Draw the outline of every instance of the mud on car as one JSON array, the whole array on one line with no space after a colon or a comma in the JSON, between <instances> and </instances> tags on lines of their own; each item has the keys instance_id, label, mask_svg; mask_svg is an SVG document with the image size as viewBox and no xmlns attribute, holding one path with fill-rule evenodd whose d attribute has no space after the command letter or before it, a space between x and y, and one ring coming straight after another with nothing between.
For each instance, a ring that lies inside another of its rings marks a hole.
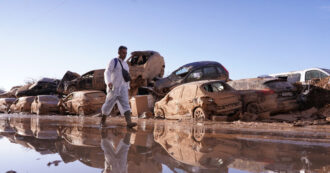
<instances>
[{"instance_id":1,"label":"mud on car","mask_svg":"<svg viewBox=\"0 0 330 173\"><path fill-rule=\"evenodd\" d=\"M35 97L36 96L24 96L26 97L21 97L15 100L10 107L10 113L18 113L22 112L29 113L31 112L31 105Z\"/></svg>"},{"instance_id":2,"label":"mud on car","mask_svg":"<svg viewBox=\"0 0 330 173\"><path fill-rule=\"evenodd\" d=\"M193 82L181 85L176 87L172 90L161 100L156 103L154 109L155 117L170 119L194 118L196 120L217 119L220 117L224 120L237 119L241 111L241 106L240 95L228 85L223 81L215 80L211 80L205 81L201 81Z\"/></svg>"},{"instance_id":3,"label":"mud on car","mask_svg":"<svg viewBox=\"0 0 330 173\"><path fill-rule=\"evenodd\" d=\"M217 62L211 61L201 61L199 62L195 62L187 64L179 68L167 77L159 80L155 82L155 87L154 87L156 92L162 94L160 95L164 95L167 93L173 88L181 84L197 81L206 80L222 80L227 81L229 78L229 73L224 66Z\"/></svg>"},{"instance_id":4,"label":"mud on car","mask_svg":"<svg viewBox=\"0 0 330 173\"><path fill-rule=\"evenodd\" d=\"M66 112L70 114L83 115L89 115L99 113L101 112L101 108L103 104L105 101L106 96L103 91L91 90L84 90L86 91L81 91L73 92L63 99L60 100L58 104L59 107L61 112Z\"/></svg>"},{"instance_id":5,"label":"mud on car","mask_svg":"<svg viewBox=\"0 0 330 173\"><path fill-rule=\"evenodd\" d=\"M36 113L37 115L48 114L54 114L59 113L59 109L57 105L58 105L59 99L57 96L53 95L39 95L38 97L37 95L31 105L31 113Z\"/></svg>"},{"instance_id":6,"label":"mud on car","mask_svg":"<svg viewBox=\"0 0 330 173\"><path fill-rule=\"evenodd\" d=\"M14 98L0 98L0 112L3 113L8 113L8 109L9 110L11 105L16 99Z\"/></svg>"},{"instance_id":7,"label":"mud on car","mask_svg":"<svg viewBox=\"0 0 330 173\"><path fill-rule=\"evenodd\" d=\"M293 110L299 107L297 100L297 91L295 87L291 83L284 79L278 78L252 78L250 79L244 79L232 81L227 82L231 87L237 90L241 94L242 98L243 108L243 112L247 112L256 114L265 112L269 112L272 114L280 112L285 112Z\"/></svg>"}]
</instances>

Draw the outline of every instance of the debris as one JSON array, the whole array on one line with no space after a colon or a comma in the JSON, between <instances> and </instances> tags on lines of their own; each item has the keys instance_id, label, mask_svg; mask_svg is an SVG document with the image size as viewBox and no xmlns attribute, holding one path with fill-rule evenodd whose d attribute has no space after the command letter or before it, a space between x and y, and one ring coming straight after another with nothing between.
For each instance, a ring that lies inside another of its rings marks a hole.
<instances>
[{"instance_id":1,"label":"debris","mask_svg":"<svg viewBox=\"0 0 330 173\"><path fill-rule=\"evenodd\" d=\"M153 113L149 111L147 112L143 112L139 117L139 118L146 119L153 118Z\"/></svg>"},{"instance_id":2,"label":"debris","mask_svg":"<svg viewBox=\"0 0 330 173\"><path fill-rule=\"evenodd\" d=\"M68 81L71 81L81 76L77 73L69 71L67 71L61 80L57 88L57 92L61 94L64 92L64 83Z\"/></svg>"},{"instance_id":3,"label":"debris","mask_svg":"<svg viewBox=\"0 0 330 173\"><path fill-rule=\"evenodd\" d=\"M149 111L148 104L148 96L146 95L137 95L139 96L135 96L130 99L130 101L132 112L132 116L138 116L142 114L143 112L147 112Z\"/></svg>"},{"instance_id":4,"label":"debris","mask_svg":"<svg viewBox=\"0 0 330 173\"><path fill-rule=\"evenodd\" d=\"M16 98L15 93L16 95L17 90L23 86L15 86L11 88L10 91L6 92L0 94L0 98Z\"/></svg>"},{"instance_id":5,"label":"debris","mask_svg":"<svg viewBox=\"0 0 330 173\"><path fill-rule=\"evenodd\" d=\"M11 104L17 99L13 98L0 98L0 112L5 113L7 113L9 111Z\"/></svg>"}]
</instances>

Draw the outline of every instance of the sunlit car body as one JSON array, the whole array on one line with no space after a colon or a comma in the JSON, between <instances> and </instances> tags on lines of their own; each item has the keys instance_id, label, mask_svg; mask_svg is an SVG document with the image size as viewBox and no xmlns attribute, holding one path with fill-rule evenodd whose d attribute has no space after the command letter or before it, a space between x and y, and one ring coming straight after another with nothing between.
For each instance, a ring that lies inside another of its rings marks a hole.
<instances>
[{"instance_id":1,"label":"sunlit car body","mask_svg":"<svg viewBox=\"0 0 330 173\"><path fill-rule=\"evenodd\" d=\"M88 90L100 90L105 92L106 88L106 86L104 80L104 73L105 69L100 69L98 70L93 70L86 73L81 76L76 78L72 80L64 81L63 80L59 83L64 83L60 86L63 86L63 94L69 94L75 91ZM57 88L57 91L61 91L61 88ZM64 77L66 76L65 74Z\"/></svg>"},{"instance_id":2,"label":"sunlit car body","mask_svg":"<svg viewBox=\"0 0 330 173\"><path fill-rule=\"evenodd\" d=\"M16 99L14 98L0 98L0 112L5 113L7 113L11 105Z\"/></svg>"},{"instance_id":3,"label":"sunlit car body","mask_svg":"<svg viewBox=\"0 0 330 173\"><path fill-rule=\"evenodd\" d=\"M36 96L32 104L31 105L31 113L36 113L37 115L48 114L54 114L59 113L59 110L58 105L59 99L57 96L53 95L38 95L40 96Z\"/></svg>"},{"instance_id":4,"label":"sunlit car body","mask_svg":"<svg viewBox=\"0 0 330 173\"><path fill-rule=\"evenodd\" d=\"M275 78L252 78L250 79L244 79L232 81L227 82L231 87L237 90L241 93L242 97L243 107L243 111L254 113L258 113L267 112L274 113L290 111L298 108L296 88L292 84L287 81L283 79Z\"/></svg>"},{"instance_id":5,"label":"sunlit car body","mask_svg":"<svg viewBox=\"0 0 330 173\"><path fill-rule=\"evenodd\" d=\"M31 111L31 105L35 97L36 96L24 96L26 97L21 97L15 100L10 107L10 112L13 113L17 113L21 112L30 113Z\"/></svg>"},{"instance_id":6,"label":"sunlit car body","mask_svg":"<svg viewBox=\"0 0 330 173\"><path fill-rule=\"evenodd\" d=\"M201 81L193 82L181 85L176 87L165 96L162 100L158 101L155 105L154 111L156 117L160 117L168 119L180 119L186 116L197 120L204 119L209 119L214 118L210 116L222 116L227 117L227 115L237 115L241 110L241 105L240 98L239 94L223 81L210 80L212 81Z\"/></svg>"},{"instance_id":7,"label":"sunlit car body","mask_svg":"<svg viewBox=\"0 0 330 173\"><path fill-rule=\"evenodd\" d=\"M212 61L201 61L199 62L195 62L187 64L174 71L172 74L165 78L156 81L155 86L155 91L156 91L161 94L165 94L167 93L173 88L178 85L191 82L203 80L222 80L227 81L229 78L229 74L228 72L220 63Z\"/></svg>"},{"instance_id":8,"label":"sunlit car body","mask_svg":"<svg viewBox=\"0 0 330 173\"><path fill-rule=\"evenodd\" d=\"M152 51L135 51L131 53L131 57L127 60L127 64L129 65L129 70L132 80L130 83L130 96L133 96L137 94L139 86L140 87L146 87L150 85L156 80L163 77L164 73L165 65L164 59L158 52Z\"/></svg>"},{"instance_id":9,"label":"sunlit car body","mask_svg":"<svg viewBox=\"0 0 330 173\"><path fill-rule=\"evenodd\" d=\"M86 91L81 91L73 92L63 99L60 100L58 105L60 106L61 112L66 111L70 114L87 115L98 113L101 111L101 108L105 100L106 95L102 91L92 90L84 90Z\"/></svg>"},{"instance_id":10,"label":"sunlit car body","mask_svg":"<svg viewBox=\"0 0 330 173\"><path fill-rule=\"evenodd\" d=\"M39 79L36 83L32 84L25 89L20 88L16 93L17 98L18 97L25 96L34 96L47 94L52 95L57 93L56 89L59 82L59 80L55 79L45 78Z\"/></svg>"}]
</instances>

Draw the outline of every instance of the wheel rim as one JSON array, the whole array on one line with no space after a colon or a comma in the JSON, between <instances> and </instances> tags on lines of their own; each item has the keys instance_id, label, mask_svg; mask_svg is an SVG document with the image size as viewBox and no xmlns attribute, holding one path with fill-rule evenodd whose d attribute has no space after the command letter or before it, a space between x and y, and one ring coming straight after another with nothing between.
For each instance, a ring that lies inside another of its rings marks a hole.
<instances>
[{"instance_id":1,"label":"wheel rim","mask_svg":"<svg viewBox=\"0 0 330 173\"><path fill-rule=\"evenodd\" d=\"M200 120L204 120L205 118L205 113L203 112L204 111L199 108L198 107L195 111L195 115L194 113L195 117L195 119L199 121Z\"/></svg>"}]
</instances>

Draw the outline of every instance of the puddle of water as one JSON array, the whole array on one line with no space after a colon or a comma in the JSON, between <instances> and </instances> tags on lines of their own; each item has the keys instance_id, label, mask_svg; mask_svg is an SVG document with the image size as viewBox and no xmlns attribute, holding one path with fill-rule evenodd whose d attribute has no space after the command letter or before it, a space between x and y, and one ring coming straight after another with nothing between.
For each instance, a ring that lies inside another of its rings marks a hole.
<instances>
[{"instance_id":1,"label":"puddle of water","mask_svg":"<svg viewBox=\"0 0 330 173\"><path fill-rule=\"evenodd\" d=\"M249 124L218 124L210 123L196 124L189 122L168 121L160 120L138 120L139 127L134 130L127 129L122 118L114 118L108 119L107 128L102 129L98 127L99 118L68 117L58 116L0 115L0 172L5 172L11 170L18 172L62 172L141 172L145 173L152 172L256 172L330 172L330 134L329 127L325 126L318 128L294 128L290 127L272 128L258 127L248 128Z\"/></svg>"}]
</instances>

